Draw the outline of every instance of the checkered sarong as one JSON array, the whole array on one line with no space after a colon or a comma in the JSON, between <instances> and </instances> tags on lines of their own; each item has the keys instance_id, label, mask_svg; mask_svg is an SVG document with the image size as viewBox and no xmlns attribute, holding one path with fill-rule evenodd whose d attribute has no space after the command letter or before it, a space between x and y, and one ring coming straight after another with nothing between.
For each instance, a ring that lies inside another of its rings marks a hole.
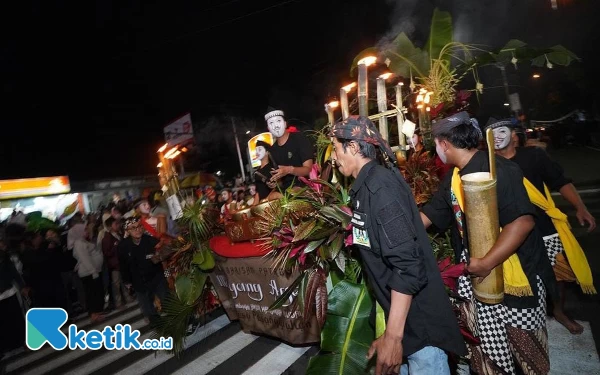
<instances>
[{"instance_id":1,"label":"checkered sarong","mask_svg":"<svg viewBox=\"0 0 600 375\"><path fill-rule=\"evenodd\" d=\"M474 298L471 280L465 276L459 276L458 294L463 297L474 301L476 308L477 329L481 343L481 351L498 367L508 374L515 374L515 365L509 343L506 327L507 325L524 330L535 330L545 326L546 316L545 289L541 278L537 276L537 283L539 294L538 307L521 309L508 307L502 304L491 305L479 302ZM461 259L466 262L466 254L464 250Z\"/></svg>"},{"instance_id":2,"label":"checkered sarong","mask_svg":"<svg viewBox=\"0 0 600 375\"><path fill-rule=\"evenodd\" d=\"M558 233L556 233L551 235L545 236L543 238L546 250L552 267L554 267L556 263L556 258L558 254L564 251L564 248L562 242L559 237Z\"/></svg>"}]
</instances>

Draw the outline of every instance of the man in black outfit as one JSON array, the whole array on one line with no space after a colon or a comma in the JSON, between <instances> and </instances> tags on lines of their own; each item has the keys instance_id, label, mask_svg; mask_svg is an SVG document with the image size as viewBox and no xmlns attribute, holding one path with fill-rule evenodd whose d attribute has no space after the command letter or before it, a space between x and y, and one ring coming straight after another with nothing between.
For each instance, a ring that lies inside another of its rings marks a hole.
<instances>
[{"instance_id":1,"label":"man in black outfit","mask_svg":"<svg viewBox=\"0 0 600 375\"><path fill-rule=\"evenodd\" d=\"M460 355L466 355L466 348L436 263L428 236L425 230L411 190L401 175L395 163L395 155L369 119L363 116L351 116L344 121L333 126L332 131L334 150L333 161L344 176L353 176L355 180L350 191L353 213L353 244L358 247L370 287L386 315L386 332L372 343L368 356L377 355L376 374L399 374L403 356L408 359L401 373L450 375L446 351ZM380 165L376 159L376 147L386 156L386 167Z\"/></svg>"},{"instance_id":2,"label":"man in black outfit","mask_svg":"<svg viewBox=\"0 0 600 375\"><path fill-rule=\"evenodd\" d=\"M271 146L269 151L277 165L273 166L271 173L271 182L276 182L281 180L280 189L284 191L291 186L301 186L302 184L297 177L308 177L313 165L313 157L314 151L312 145L305 135L299 132L290 132L287 128L287 124L284 117L284 112L280 110L272 110L264 116L267 123L269 131L275 139L275 143Z\"/></svg>"},{"instance_id":3,"label":"man in black outfit","mask_svg":"<svg viewBox=\"0 0 600 375\"><path fill-rule=\"evenodd\" d=\"M168 286L166 281L161 263L161 257L157 252L157 245L159 245L159 240L145 233L139 217L128 218L125 224L125 229L129 236L121 241L118 248L119 262L121 274L123 282L127 288L133 287L136 293L139 304L147 322L152 322L159 316L154 306L154 299L156 295L162 303L167 295L168 291Z\"/></svg>"}]
</instances>

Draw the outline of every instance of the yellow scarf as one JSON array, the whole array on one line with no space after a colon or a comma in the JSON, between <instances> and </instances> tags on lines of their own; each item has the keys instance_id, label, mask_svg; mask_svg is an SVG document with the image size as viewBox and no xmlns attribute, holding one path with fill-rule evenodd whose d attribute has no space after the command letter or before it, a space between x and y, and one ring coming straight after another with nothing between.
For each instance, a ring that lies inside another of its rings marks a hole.
<instances>
[{"instance_id":1,"label":"yellow scarf","mask_svg":"<svg viewBox=\"0 0 600 375\"><path fill-rule=\"evenodd\" d=\"M542 209L551 219L557 231L570 265L584 293L589 294L597 294L596 290L593 284L593 277L586 257L578 242L572 233L566 215L556 207L548 188L544 183L545 197L528 179L524 178L524 184L531 202Z\"/></svg>"},{"instance_id":2,"label":"yellow scarf","mask_svg":"<svg viewBox=\"0 0 600 375\"><path fill-rule=\"evenodd\" d=\"M528 280L523 270L518 256L514 253L506 260L503 263L504 293L520 297L525 296L534 296ZM461 210L464 214L464 201L462 183L459 174L458 168L454 168L451 183L451 188L457 200Z\"/></svg>"}]
</instances>

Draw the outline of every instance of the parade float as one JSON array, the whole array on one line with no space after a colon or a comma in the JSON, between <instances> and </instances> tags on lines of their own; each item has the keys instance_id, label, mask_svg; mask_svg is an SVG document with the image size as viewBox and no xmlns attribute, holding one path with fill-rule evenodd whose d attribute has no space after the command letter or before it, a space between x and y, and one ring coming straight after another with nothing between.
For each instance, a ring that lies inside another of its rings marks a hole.
<instances>
[{"instance_id":1,"label":"parade float","mask_svg":"<svg viewBox=\"0 0 600 375\"><path fill-rule=\"evenodd\" d=\"M321 351L310 360L307 374L361 374L369 372L372 364L367 359L367 352L373 340L383 332L385 324L383 313L367 289L356 254L351 245L351 211L348 206L350 181L337 174L330 161L331 143L326 128L313 134L317 151L315 163L308 179L301 178L305 186L281 191L280 197L247 205L232 205L230 195L226 194L225 210L220 210L215 191L210 188L199 192L193 202L181 195L176 169L172 162L180 151L175 147L163 146L159 151L159 174L172 219L176 220L182 232L172 243L173 254L167 264L174 292L162 307L163 316L156 329L160 336L173 337L175 354L185 349L185 339L190 323L200 321L207 312L221 305L231 320L238 320L243 331L267 335L295 345L320 344ZM424 49L419 49L402 33L390 45L364 51L357 56L351 69L357 72L357 82L341 87L339 98L324 105L330 125L336 122L335 111L339 108L343 120L354 110L378 123L382 136L394 146L403 175L411 187L418 205L427 203L440 183L433 157L428 151L407 159L406 153L417 122L425 139L431 141L430 131L431 121L468 108L471 93L483 94L483 85L477 77L477 66L493 59L502 61L507 53L522 56L514 51L504 51L494 54L452 40L452 22L450 14L436 10L432 20L431 33ZM448 233L430 234L442 277L452 300L457 302L456 279L465 270L462 265L454 266ZM390 70L379 75L376 80L377 114L370 115L368 69L378 61ZM476 83L471 90L459 90L458 85L467 74L472 74ZM478 341L469 327L460 326L466 340ZM349 94L356 89L356 100L350 101ZM454 303L457 314L466 307ZM370 316L375 309L375 326L370 323ZM409 80L407 93L403 76ZM389 78L395 72L395 81Z\"/></svg>"}]
</instances>

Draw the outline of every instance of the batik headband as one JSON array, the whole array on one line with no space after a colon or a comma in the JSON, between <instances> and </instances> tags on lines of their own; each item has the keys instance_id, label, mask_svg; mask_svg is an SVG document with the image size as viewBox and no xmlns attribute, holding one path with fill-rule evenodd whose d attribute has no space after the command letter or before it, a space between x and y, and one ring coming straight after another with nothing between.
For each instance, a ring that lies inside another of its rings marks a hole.
<instances>
[{"instance_id":1,"label":"batik headband","mask_svg":"<svg viewBox=\"0 0 600 375\"><path fill-rule=\"evenodd\" d=\"M349 140L355 140L364 141L380 148L386 159L386 162L396 165L397 161L394 153L387 142L383 138L371 120L364 116L359 116L353 115L341 122L334 124L329 135L337 138Z\"/></svg>"}]
</instances>

